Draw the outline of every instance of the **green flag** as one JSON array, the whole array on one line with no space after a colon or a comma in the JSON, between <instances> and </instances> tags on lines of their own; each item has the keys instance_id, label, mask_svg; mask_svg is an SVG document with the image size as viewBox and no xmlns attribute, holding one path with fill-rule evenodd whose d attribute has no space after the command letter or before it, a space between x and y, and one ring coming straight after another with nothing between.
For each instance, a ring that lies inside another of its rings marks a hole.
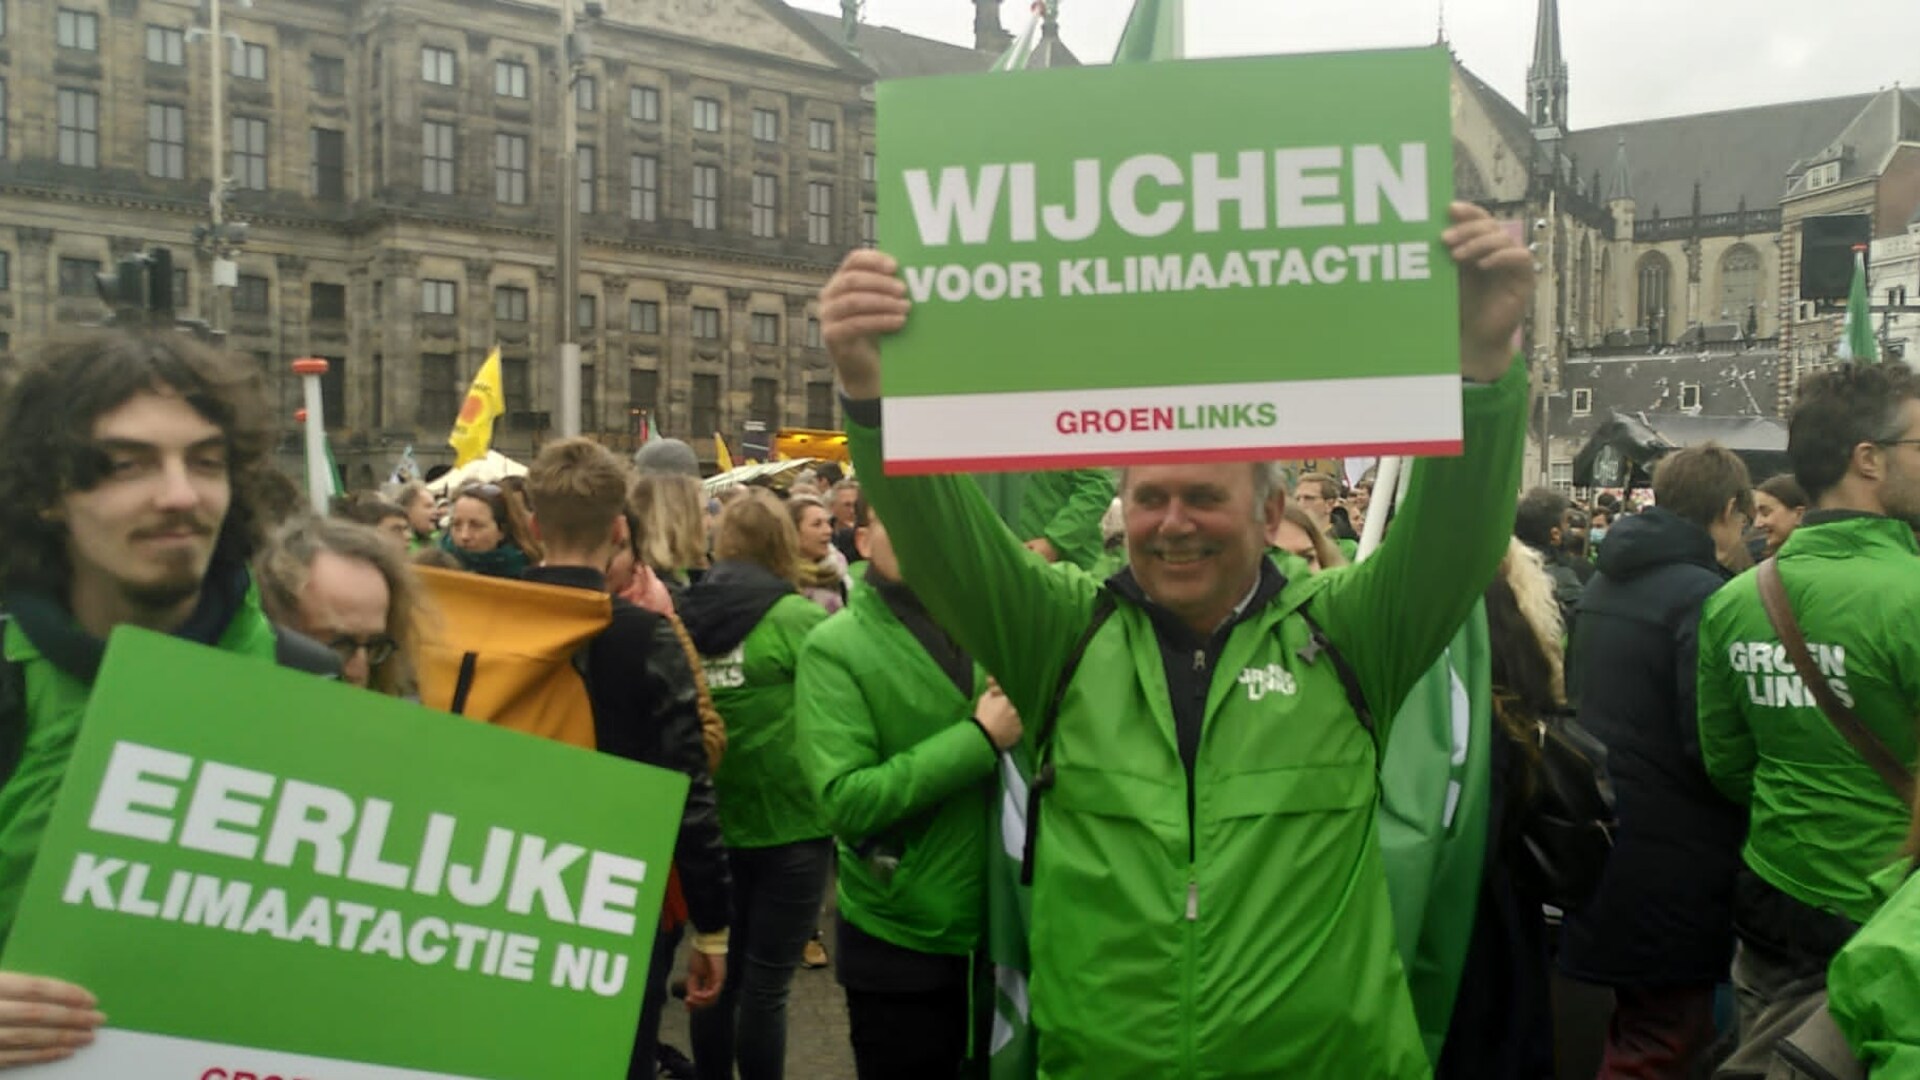
<instances>
[{"instance_id":1,"label":"green flag","mask_svg":"<svg viewBox=\"0 0 1920 1080\"><path fill-rule=\"evenodd\" d=\"M1855 248L1855 267L1849 297L1844 333L1839 350L1839 358L1844 361L1878 362L1878 349L1874 338L1869 307L1865 245L1860 245Z\"/></svg>"},{"instance_id":2,"label":"green flag","mask_svg":"<svg viewBox=\"0 0 1920 1080\"><path fill-rule=\"evenodd\" d=\"M1000 849L990 861L988 877L988 953L996 968L993 995L994 1016L989 1046L991 1080L1030 1080L1037 1075L1036 1037L1030 1025L1028 926L1030 915L1030 890L1019 883L1026 829L1028 783L1032 773L1032 758L1024 744L1000 758L1001 789L995 812ZM1138 0L1115 56L1116 63L1183 58L1184 54L1184 0ZM994 66L997 71L1023 70L1032 55L1039 34L1043 3L1034 3L1032 24Z\"/></svg>"},{"instance_id":3,"label":"green flag","mask_svg":"<svg viewBox=\"0 0 1920 1080\"><path fill-rule=\"evenodd\" d=\"M1398 946L1425 1047L1436 1065L1447 1033L1476 915L1489 822L1490 794L1490 739L1495 737L1491 709L1488 627L1484 603L1477 606L1446 651L1411 690L1392 724L1380 767L1381 801L1378 826Z\"/></svg>"},{"instance_id":4,"label":"green flag","mask_svg":"<svg viewBox=\"0 0 1920 1080\"><path fill-rule=\"evenodd\" d=\"M996 71L1023 71L1028 65L1040 36L1043 4L1037 1L1033 6L1031 16L1025 30L997 60L991 70Z\"/></svg>"},{"instance_id":5,"label":"green flag","mask_svg":"<svg viewBox=\"0 0 1920 1080\"><path fill-rule=\"evenodd\" d=\"M1116 52L1114 63L1124 63L1184 58L1184 0L1137 0Z\"/></svg>"}]
</instances>

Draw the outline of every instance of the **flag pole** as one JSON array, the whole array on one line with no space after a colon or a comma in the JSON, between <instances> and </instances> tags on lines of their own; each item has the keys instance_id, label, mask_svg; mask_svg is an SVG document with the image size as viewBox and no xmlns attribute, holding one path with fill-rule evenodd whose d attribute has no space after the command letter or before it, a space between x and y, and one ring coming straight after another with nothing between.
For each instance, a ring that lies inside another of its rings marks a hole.
<instances>
[{"instance_id":1,"label":"flag pole","mask_svg":"<svg viewBox=\"0 0 1920 1080\"><path fill-rule=\"evenodd\" d=\"M1383 540L1387 519L1402 494L1401 474L1408 471L1408 459L1401 457L1386 457L1381 460L1373 489L1374 499L1369 506L1355 562L1363 561L1371 556Z\"/></svg>"},{"instance_id":2,"label":"flag pole","mask_svg":"<svg viewBox=\"0 0 1920 1080\"><path fill-rule=\"evenodd\" d=\"M305 447L310 505L315 515L324 516L329 512L328 500L332 486L324 443L325 421L321 380L330 367L326 359L305 356L292 362L292 371L302 379L305 408Z\"/></svg>"}]
</instances>

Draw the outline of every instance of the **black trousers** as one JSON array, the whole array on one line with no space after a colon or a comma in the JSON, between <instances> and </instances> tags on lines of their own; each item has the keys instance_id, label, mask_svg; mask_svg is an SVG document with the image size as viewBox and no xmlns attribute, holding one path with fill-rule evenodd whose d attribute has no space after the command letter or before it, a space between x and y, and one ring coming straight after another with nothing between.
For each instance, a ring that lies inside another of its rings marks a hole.
<instances>
[{"instance_id":1,"label":"black trousers","mask_svg":"<svg viewBox=\"0 0 1920 1080\"><path fill-rule=\"evenodd\" d=\"M848 1004L850 1035L859 1080L947 1080L984 1074L985 1046L971 1047L970 1028L980 1012L972 999L976 983L973 957L932 955L905 949L868 935L842 918L838 919L837 966ZM976 1051L977 1062L970 1060L970 1048Z\"/></svg>"}]
</instances>

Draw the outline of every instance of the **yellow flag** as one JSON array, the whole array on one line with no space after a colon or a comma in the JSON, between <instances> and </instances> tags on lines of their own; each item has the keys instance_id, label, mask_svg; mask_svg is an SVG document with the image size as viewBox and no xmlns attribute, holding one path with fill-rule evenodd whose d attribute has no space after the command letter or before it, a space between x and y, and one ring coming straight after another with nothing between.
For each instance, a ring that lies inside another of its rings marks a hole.
<instances>
[{"instance_id":1,"label":"yellow flag","mask_svg":"<svg viewBox=\"0 0 1920 1080\"><path fill-rule=\"evenodd\" d=\"M721 435L716 432L715 437L716 457L719 470L723 473L731 471L734 467L727 447Z\"/></svg>"},{"instance_id":2,"label":"yellow flag","mask_svg":"<svg viewBox=\"0 0 1920 1080\"><path fill-rule=\"evenodd\" d=\"M500 351L496 345L475 376L448 440L448 444L457 451L455 467L460 467L485 456L490 446L494 420L506 412L501 385Z\"/></svg>"}]
</instances>

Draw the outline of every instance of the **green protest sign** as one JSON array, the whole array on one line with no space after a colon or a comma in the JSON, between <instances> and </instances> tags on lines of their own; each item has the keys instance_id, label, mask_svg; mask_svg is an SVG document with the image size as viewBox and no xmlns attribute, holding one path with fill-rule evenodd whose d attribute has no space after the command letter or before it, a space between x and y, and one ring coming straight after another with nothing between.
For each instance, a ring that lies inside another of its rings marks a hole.
<instances>
[{"instance_id":1,"label":"green protest sign","mask_svg":"<svg viewBox=\"0 0 1920 1080\"><path fill-rule=\"evenodd\" d=\"M423 709L408 703L139 631L115 633L5 955L4 968L67 979L94 991L110 1020L94 1045L35 1076L319 1080L537 1080L624 1077L686 786L685 777Z\"/></svg>"},{"instance_id":2,"label":"green protest sign","mask_svg":"<svg viewBox=\"0 0 1920 1080\"><path fill-rule=\"evenodd\" d=\"M877 93L880 245L899 260L914 310L906 331L886 342L884 451L889 472L912 473L1396 453L1459 452L1457 279L1440 239L1451 194L1450 58L1438 49L1128 65L882 82Z\"/></svg>"}]
</instances>

